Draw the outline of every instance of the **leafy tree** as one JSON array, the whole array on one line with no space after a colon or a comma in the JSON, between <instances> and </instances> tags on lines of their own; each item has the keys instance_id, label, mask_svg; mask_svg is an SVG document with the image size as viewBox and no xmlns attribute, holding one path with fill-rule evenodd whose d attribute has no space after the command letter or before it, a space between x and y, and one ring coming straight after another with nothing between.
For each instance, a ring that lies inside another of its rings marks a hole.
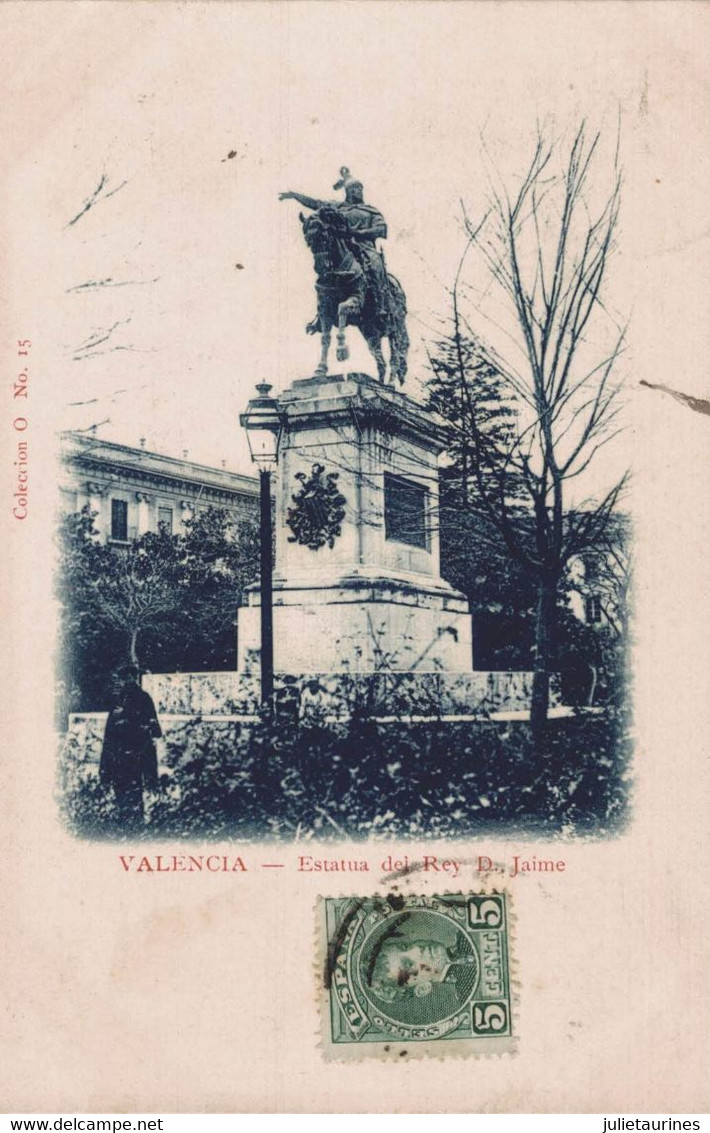
<instances>
[{"instance_id":1,"label":"leafy tree","mask_svg":"<svg viewBox=\"0 0 710 1133\"><path fill-rule=\"evenodd\" d=\"M235 524L226 510L210 508L187 522L184 535L170 535L164 527L141 536L124 549L98 543L93 514L86 507L80 513L63 518L59 534L60 549L57 591L61 606L61 638L62 683L67 710L105 706L109 674L128 659L144 669L165 671L236 667L236 616L247 586L256 575L257 538L253 523Z\"/></svg>"},{"instance_id":2,"label":"leafy tree","mask_svg":"<svg viewBox=\"0 0 710 1133\"><path fill-rule=\"evenodd\" d=\"M187 520L183 543L184 563L183 567L184 587L182 591L184 623L189 626L190 638L186 645L180 667L194 669L236 669L237 610L244 602L247 587L257 579L259 558L259 531L255 521L235 521L227 510L211 507Z\"/></svg>"},{"instance_id":3,"label":"leafy tree","mask_svg":"<svg viewBox=\"0 0 710 1133\"><path fill-rule=\"evenodd\" d=\"M55 582L59 607L57 722L61 728L65 725L67 712L107 707L109 677L119 658L127 659L125 632L107 624L95 612L93 579L100 573L103 549L98 545L93 513L85 506L81 512L62 517L58 534L59 556Z\"/></svg>"}]
</instances>

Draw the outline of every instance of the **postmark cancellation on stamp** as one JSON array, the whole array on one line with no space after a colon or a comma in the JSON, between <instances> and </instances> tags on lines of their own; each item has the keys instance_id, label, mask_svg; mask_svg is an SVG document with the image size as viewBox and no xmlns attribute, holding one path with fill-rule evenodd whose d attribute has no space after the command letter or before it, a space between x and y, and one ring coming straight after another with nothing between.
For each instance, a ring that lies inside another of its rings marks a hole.
<instances>
[{"instance_id":1,"label":"postmark cancellation on stamp","mask_svg":"<svg viewBox=\"0 0 710 1133\"><path fill-rule=\"evenodd\" d=\"M506 1053L514 1049L509 942L509 898L505 892L433 895L395 895L364 898L321 898L319 911L323 946L323 1043L326 1056L335 1058L474 1055Z\"/></svg>"}]
</instances>

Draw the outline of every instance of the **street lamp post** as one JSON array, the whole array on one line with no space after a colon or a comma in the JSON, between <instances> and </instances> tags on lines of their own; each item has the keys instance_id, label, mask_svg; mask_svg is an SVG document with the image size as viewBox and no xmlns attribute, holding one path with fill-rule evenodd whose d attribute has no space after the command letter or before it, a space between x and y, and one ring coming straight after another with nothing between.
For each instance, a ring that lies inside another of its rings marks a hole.
<instances>
[{"instance_id":1,"label":"street lamp post","mask_svg":"<svg viewBox=\"0 0 710 1133\"><path fill-rule=\"evenodd\" d=\"M246 430L252 459L259 469L260 477L260 598L261 632L260 664L261 668L261 699L264 706L272 705L274 687L272 549L271 473L277 464L283 425L283 417L276 399L270 396L271 384L259 383L256 387L258 396L250 400L246 412L240 416L240 423Z\"/></svg>"}]
</instances>

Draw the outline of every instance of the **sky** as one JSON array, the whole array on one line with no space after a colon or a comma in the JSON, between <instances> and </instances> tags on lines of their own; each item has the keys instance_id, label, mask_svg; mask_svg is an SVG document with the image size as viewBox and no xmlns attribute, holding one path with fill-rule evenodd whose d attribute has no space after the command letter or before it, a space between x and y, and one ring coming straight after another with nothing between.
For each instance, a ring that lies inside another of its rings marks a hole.
<instances>
[{"instance_id":1,"label":"sky","mask_svg":"<svg viewBox=\"0 0 710 1133\"><path fill-rule=\"evenodd\" d=\"M639 35L635 4L614 7L614 36L603 4L283 3L59 4L60 20L41 4L17 26L11 93L27 122L27 141L13 137L11 207L24 220L9 250L19 274L29 246L28 277L42 295L44 351L51 370L52 416L58 428L99 427L99 436L167 453L250 472L248 450L238 420L258 380L271 382L277 391L314 371L319 345L303 331L315 311L312 263L302 238L296 203L277 200L286 188L329 198L341 164L349 165L388 222L387 264L406 289L412 345L407 392L419 397L426 376L427 350L448 318L450 289L463 248L462 203L474 219L482 214L491 162L509 187L518 185L540 123L559 139L560 154L582 118L603 134L597 184L604 190L619 126L626 173L618 253L611 265L607 301L616 318L631 317L630 345L624 364L629 391L631 431L590 475L592 489L623 467L633 445L633 402L640 372L696 393L697 373L669 374L678 357L666 329L679 314L698 330L705 310L681 288L667 286L669 271L683 278L683 248L699 238L697 210L684 209L684 200L705 193L705 170L697 154L684 167L673 144L673 124L682 122L691 156L704 126L691 94L703 77L689 73L654 116L654 69L683 52L682 32L665 7L648 13ZM351 369L375 372L359 333L350 329ZM482 267L471 260L465 282L486 293ZM32 69L22 69L23 44L33 43Z\"/></svg>"}]
</instances>

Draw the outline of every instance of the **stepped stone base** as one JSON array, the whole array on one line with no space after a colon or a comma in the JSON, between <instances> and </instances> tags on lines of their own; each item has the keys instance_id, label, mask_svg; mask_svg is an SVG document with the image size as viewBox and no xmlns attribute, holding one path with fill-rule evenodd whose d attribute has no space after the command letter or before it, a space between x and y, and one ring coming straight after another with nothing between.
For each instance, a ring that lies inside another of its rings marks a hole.
<instances>
[{"instance_id":1,"label":"stepped stone base","mask_svg":"<svg viewBox=\"0 0 710 1133\"><path fill-rule=\"evenodd\" d=\"M276 580L274 587L273 609L274 627L274 660L277 671L297 675L311 670L315 658L320 671L338 674L344 670L343 657L348 659L347 672L371 674L386 655L388 671L428 673L432 669L471 673L471 623L467 601L447 584L430 582L426 585L395 577L362 578L357 576L342 578L327 588L319 584L288 585ZM249 604L239 610L239 671L258 672L260 647L259 592L256 587L249 592Z\"/></svg>"}]
</instances>

